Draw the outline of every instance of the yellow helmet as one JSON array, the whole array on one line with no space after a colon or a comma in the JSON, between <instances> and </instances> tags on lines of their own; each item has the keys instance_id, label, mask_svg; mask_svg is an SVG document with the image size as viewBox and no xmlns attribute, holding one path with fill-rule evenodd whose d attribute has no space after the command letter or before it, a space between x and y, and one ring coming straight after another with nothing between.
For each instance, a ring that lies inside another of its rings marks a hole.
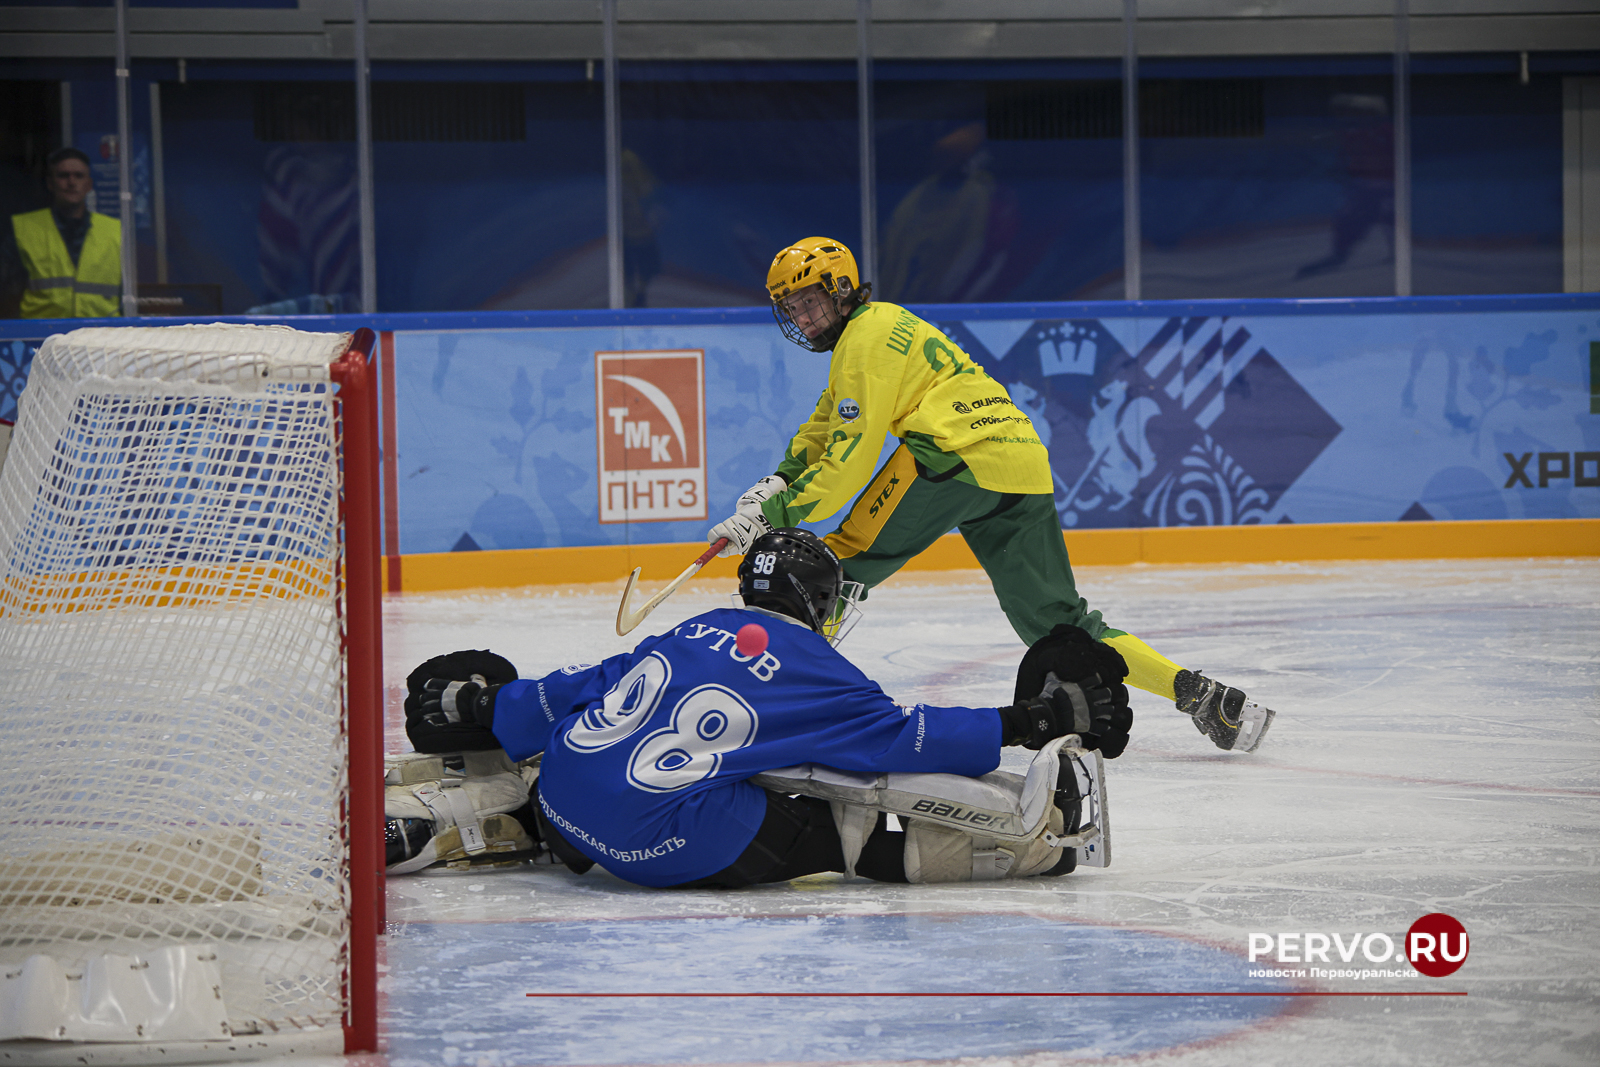
<instances>
[{"instance_id":1,"label":"yellow helmet","mask_svg":"<svg viewBox=\"0 0 1600 1067\"><path fill-rule=\"evenodd\" d=\"M859 290L861 281L857 264L850 250L839 242L824 237L809 237L781 250L774 258L767 274L767 287L774 304L792 292L819 283L831 295L838 295L838 282L842 279L847 281L846 291Z\"/></svg>"},{"instance_id":2,"label":"yellow helmet","mask_svg":"<svg viewBox=\"0 0 1600 1067\"><path fill-rule=\"evenodd\" d=\"M768 273L767 283L774 316L788 338L803 347L816 352L830 351L841 336L853 309L870 299L871 286L862 284L856 262L849 249L839 242L824 237L810 237L782 250L775 256ZM816 337L807 337L782 302L789 294L819 284L831 298L838 311L836 321Z\"/></svg>"}]
</instances>

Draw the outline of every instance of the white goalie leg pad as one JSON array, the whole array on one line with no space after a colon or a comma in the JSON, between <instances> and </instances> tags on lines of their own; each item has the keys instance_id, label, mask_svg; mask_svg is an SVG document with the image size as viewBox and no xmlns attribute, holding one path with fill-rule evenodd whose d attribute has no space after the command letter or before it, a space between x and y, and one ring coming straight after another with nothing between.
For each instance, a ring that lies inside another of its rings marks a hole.
<instances>
[{"instance_id":1,"label":"white goalie leg pad","mask_svg":"<svg viewBox=\"0 0 1600 1067\"><path fill-rule=\"evenodd\" d=\"M907 773L873 774L842 771L815 764L805 764L766 772L752 777L753 784L778 792L800 794L888 812L1002 840L1025 841L1037 836L1051 807L1060 764L1057 754L1068 740L1077 741L1076 734L1050 742L1033 758L1026 777L998 770L976 778L944 773Z\"/></svg>"},{"instance_id":2,"label":"white goalie leg pad","mask_svg":"<svg viewBox=\"0 0 1600 1067\"><path fill-rule=\"evenodd\" d=\"M846 868L847 877L855 877L855 867L866 841L875 829L879 812L871 807L848 803L842 800L830 800L830 808L841 842Z\"/></svg>"},{"instance_id":3,"label":"white goalie leg pad","mask_svg":"<svg viewBox=\"0 0 1600 1067\"><path fill-rule=\"evenodd\" d=\"M1062 801L1051 797L1046 823L1032 839L1021 842L960 833L953 828L916 818L908 820L904 864L908 881L914 884L1024 878L1044 874L1061 864L1065 849L1074 849L1073 866L1109 867L1110 860L1110 831L1104 779L1104 761L1098 752L1082 750L1075 735L1048 744L1030 765L1029 782L1050 782L1053 795L1059 789ZM1067 798L1077 796L1076 827L1065 827L1065 812L1075 807ZM1070 782L1060 776L1071 773ZM1056 766L1051 773L1046 761Z\"/></svg>"},{"instance_id":4,"label":"white goalie leg pad","mask_svg":"<svg viewBox=\"0 0 1600 1067\"><path fill-rule=\"evenodd\" d=\"M384 761L386 786L411 784L426 781L438 781L447 777L470 778L488 777L503 773L519 773L524 765L514 764L503 749L441 754L414 752L385 756ZM537 760L525 761L534 766L536 775Z\"/></svg>"},{"instance_id":5,"label":"white goalie leg pad","mask_svg":"<svg viewBox=\"0 0 1600 1067\"><path fill-rule=\"evenodd\" d=\"M1044 863L1044 849L1059 859L1061 847L1075 848L1079 864L1101 867L1109 865L1109 826L1105 801L1103 762L1098 752L1084 751L1076 734L1048 742L1032 759L1025 777L1000 770L975 778L949 774L866 774L807 764L766 772L751 779L755 784L779 792L819 797L831 801L850 872L880 810L906 818L908 830L918 825L916 867L941 874L940 881L1024 876L1054 867L1054 860ZM1078 794L1082 799L1079 827L1067 834L1054 799L1063 767L1073 768ZM936 835L935 831L958 835L974 845ZM952 877L962 869L969 871L966 879Z\"/></svg>"},{"instance_id":6,"label":"white goalie leg pad","mask_svg":"<svg viewBox=\"0 0 1600 1067\"><path fill-rule=\"evenodd\" d=\"M386 759L385 818L390 819L421 819L433 822L434 834L416 854L387 868L389 874L405 874L438 864L469 860L487 853L531 850L535 846L517 819L504 815L528 803L531 784L502 752L461 753L462 771L451 770L452 757L413 753Z\"/></svg>"},{"instance_id":7,"label":"white goalie leg pad","mask_svg":"<svg viewBox=\"0 0 1600 1067\"><path fill-rule=\"evenodd\" d=\"M1047 843L1061 840L1063 818L1059 808L1052 807L1040 835L1028 841L1002 841L915 819L906 819L906 838L903 859L907 881L912 884L982 881L1031 877L1051 869L1061 862L1064 845Z\"/></svg>"}]
</instances>

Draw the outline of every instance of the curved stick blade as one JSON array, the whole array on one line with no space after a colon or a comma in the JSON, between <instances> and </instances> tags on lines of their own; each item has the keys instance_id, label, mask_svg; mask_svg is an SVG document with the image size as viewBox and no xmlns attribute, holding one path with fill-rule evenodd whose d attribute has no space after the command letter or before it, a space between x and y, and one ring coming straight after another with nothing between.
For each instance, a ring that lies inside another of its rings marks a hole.
<instances>
[{"instance_id":1,"label":"curved stick blade","mask_svg":"<svg viewBox=\"0 0 1600 1067\"><path fill-rule=\"evenodd\" d=\"M648 612L651 605L647 605L645 609L636 613L630 612L628 607L630 599L642 571L642 567L636 567L628 577L618 610L615 627L618 636L624 636L637 626Z\"/></svg>"},{"instance_id":2,"label":"curved stick blade","mask_svg":"<svg viewBox=\"0 0 1600 1067\"><path fill-rule=\"evenodd\" d=\"M619 606L616 629L619 636L625 635L638 625L645 617L696 573L728 543L727 538L722 538L712 544L669 584L636 611L630 611L627 606L642 568L635 568L628 580Z\"/></svg>"}]
</instances>

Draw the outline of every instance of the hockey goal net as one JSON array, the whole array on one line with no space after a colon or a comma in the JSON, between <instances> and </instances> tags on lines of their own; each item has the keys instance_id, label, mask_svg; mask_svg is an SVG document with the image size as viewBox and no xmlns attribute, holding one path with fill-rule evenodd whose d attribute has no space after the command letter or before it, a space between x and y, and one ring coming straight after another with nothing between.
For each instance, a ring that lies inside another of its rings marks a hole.
<instances>
[{"instance_id":1,"label":"hockey goal net","mask_svg":"<svg viewBox=\"0 0 1600 1067\"><path fill-rule=\"evenodd\" d=\"M374 961L381 855L376 435L370 363L373 334L308 333L274 325L84 328L48 339L36 355L0 480L0 995L0 1059L65 1051L61 1043L110 1042L137 1050L197 1041L209 1057L292 1050L343 1051L375 1047Z\"/></svg>"}]
</instances>

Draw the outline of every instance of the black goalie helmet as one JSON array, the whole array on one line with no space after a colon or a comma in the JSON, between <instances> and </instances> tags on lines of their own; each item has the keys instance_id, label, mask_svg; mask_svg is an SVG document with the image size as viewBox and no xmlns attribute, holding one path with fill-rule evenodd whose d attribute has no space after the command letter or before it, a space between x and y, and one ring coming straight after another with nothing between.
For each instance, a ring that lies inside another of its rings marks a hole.
<instances>
[{"instance_id":1,"label":"black goalie helmet","mask_svg":"<svg viewBox=\"0 0 1600 1067\"><path fill-rule=\"evenodd\" d=\"M860 583L844 581L842 565L834 552L816 535L798 528L781 528L758 537L745 555L738 571L740 600L748 607L760 608L794 618L837 644L853 622L862 588Z\"/></svg>"}]
</instances>

